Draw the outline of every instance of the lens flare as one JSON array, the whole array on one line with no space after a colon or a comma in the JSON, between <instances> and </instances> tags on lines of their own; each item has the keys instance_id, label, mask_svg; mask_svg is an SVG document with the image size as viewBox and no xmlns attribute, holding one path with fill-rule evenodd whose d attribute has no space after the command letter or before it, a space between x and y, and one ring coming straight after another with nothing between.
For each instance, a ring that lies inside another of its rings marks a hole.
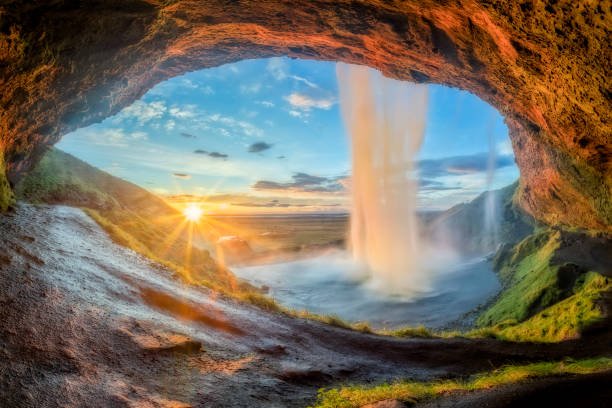
<instances>
[{"instance_id":1,"label":"lens flare","mask_svg":"<svg viewBox=\"0 0 612 408\"><path fill-rule=\"evenodd\" d=\"M191 222L195 222L199 221L203 214L203 210L202 209L199 205L191 203L183 211L183 213L186 219Z\"/></svg>"}]
</instances>

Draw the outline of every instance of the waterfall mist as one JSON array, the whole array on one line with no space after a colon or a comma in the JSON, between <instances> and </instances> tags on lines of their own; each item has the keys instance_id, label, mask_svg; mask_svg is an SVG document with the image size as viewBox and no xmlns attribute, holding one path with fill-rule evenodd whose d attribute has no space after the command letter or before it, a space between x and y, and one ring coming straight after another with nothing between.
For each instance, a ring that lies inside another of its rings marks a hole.
<instances>
[{"instance_id":1,"label":"waterfall mist","mask_svg":"<svg viewBox=\"0 0 612 408\"><path fill-rule=\"evenodd\" d=\"M413 164L424 135L427 108L428 86L404 82L386 78L377 71L364 67L338 63L337 70L341 108L345 124L352 143L352 202L350 244L354 258L361 264L374 287L390 293L409 295L428 290L430 281L423 257L424 246L419 237L416 207L418 184L414 177Z\"/></svg>"}]
</instances>

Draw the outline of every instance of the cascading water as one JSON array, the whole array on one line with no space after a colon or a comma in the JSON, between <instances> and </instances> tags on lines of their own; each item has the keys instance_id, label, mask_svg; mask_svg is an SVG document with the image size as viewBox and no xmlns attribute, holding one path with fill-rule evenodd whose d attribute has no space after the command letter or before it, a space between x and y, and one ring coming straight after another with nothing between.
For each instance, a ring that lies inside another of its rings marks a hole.
<instances>
[{"instance_id":1,"label":"cascading water","mask_svg":"<svg viewBox=\"0 0 612 408\"><path fill-rule=\"evenodd\" d=\"M374 287L387 292L409 295L428 290L430 280L423 261L423 246L419 240L416 206L418 185L414 178L413 163L423 138L426 117L428 90L427 86L398 81L383 77L379 72L365 67L343 64L337 64L337 71L341 107L346 127L352 141L352 206L350 239L352 252L355 259L364 266Z\"/></svg>"},{"instance_id":2,"label":"cascading water","mask_svg":"<svg viewBox=\"0 0 612 408\"><path fill-rule=\"evenodd\" d=\"M496 148L494 134L491 123L488 133L488 141L489 147L487 164L486 183L486 189L484 219L486 242L483 243L483 249L487 251L491 251L496 249L498 243L499 229L499 218L496 213L498 205L496 195L492 188L496 166Z\"/></svg>"}]
</instances>

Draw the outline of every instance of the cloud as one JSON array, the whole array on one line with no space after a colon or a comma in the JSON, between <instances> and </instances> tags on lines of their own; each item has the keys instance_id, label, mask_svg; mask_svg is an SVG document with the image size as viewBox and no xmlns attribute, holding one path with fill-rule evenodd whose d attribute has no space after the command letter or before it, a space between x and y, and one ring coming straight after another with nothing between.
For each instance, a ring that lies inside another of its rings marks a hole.
<instances>
[{"instance_id":1,"label":"cloud","mask_svg":"<svg viewBox=\"0 0 612 408\"><path fill-rule=\"evenodd\" d=\"M287 64L281 57L270 58L266 67L267 72L275 79L279 81L285 79L287 76Z\"/></svg>"},{"instance_id":2,"label":"cloud","mask_svg":"<svg viewBox=\"0 0 612 408\"><path fill-rule=\"evenodd\" d=\"M200 86L191 80L186 78L185 78L181 80L181 86L185 88L192 89L196 89Z\"/></svg>"},{"instance_id":3,"label":"cloud","mask_svg":"<svg viewBox=\"0 0 612 408\"><path fill-rule=\"evenodd\" d=\"M202 155L206 155L212 158L228 159L226 158L230 157L226 154L218 152L209 152L205 150L200 149L196 149L193 153Z\"/></svg>"},{"instance_id":4,"label":"cloud","mask_svg":"<svg viewBox=\"0 0 612 408\"><path fill-rule=\"evenodd\" d=\"M419 192L447 191L452 190L460 190L462 187L455 185L456 186L451 186L439 181L428 179L420 179L419 182Z\"/></svg>"},{"instance_id":5,"label":"cloud","mask_svg":"<svg viewBox=\"0 0 612 408\"><path fill-rule=\"evenodd\" d=\"M207 95L211 95L215 94L215 92L213 88L209 85L207 85L203 87L202 86L201 90L203 94Z\"/></svg>"},{"instance_id":6,"label":"cloud","mask_svg":"<svg viewBox=\"0 0 612 408\"><path fill-rule=\"evenodd\" d=\"M191 175L184 173L172 173L173 177L181 179L186 179L186 180L191 178Z\"/></svg>"},{"instance_id":7,"label":"cloud","mask_svg":"<svg viewBox=\"0 0 612 408\"><path fill-rule=\"evenodd\" d=\"M293 206L295 207L297 206L302 207L306 205L302 204L281 203L277 200L273 200L265 203L249 202L232 202L231 205L234 206L247 207L270 208L285 208Z\"/></svg>"},{"instance_id":8,"label":"cloud","mask_svg":"<svg viewBox=\"0 0 612 408\"><path fill-rule=\"evenodd\" d=\"M251 144L248 149L248 152L253 153L258 153L269 149L274 145L264 142L258 142Z\"/></svg>"},{"instance_id":9,"label":"cloud","mask_svg":"<svg viewBox=\"0 0 612 408\"><path fill-rule=\"evenodd\" d=\"M303 83L309 87L315 89L319 89L319 86L306 78L295 75L291 75L290 78L294 79L295 81Z\"/></svg>"},{"instance_id":10,"label":"cloud","mask_svg":"<svg viewBox=\"0 0 612 408\"><path fill-rule=\"evenodd\" d=\"M259 93L262 87L262 85L260 82L256 82L248 85L241 85L240 88L240 92L243 94L254 94Z\"/></svg>"},{"instance_id":11,"label":"cloud","mask_svg":"<svg viewBox=\"0 0 612 408\"><path fill-rule=\"evenodd\" d=\"M258 104L263 106L267 108L271 108L275 106L275 104L273 102L265 100L256 102Z\"/></svg>"},{"instance_id":12,"label":"cloud","mask_svg":"<svg viewBox=\"0 0 612 408\"><path fill-rule=\"evenodd\" d=\"M456 156L437 159L422 160L417 163L417 167L421 178L428 179L451 175L462 175L486 172L488 168L488 162L489 158L487 153L478 153L472 155ZM494 168L497 169L514 165L514 157L511 155L500 155L495 158Z\"/></svg>"},{"instance_id":13,"label":"cloud","mask_svg":"<svg viewBox=\"0 0 612 408\"><path fill-rule=\"evenodd\" d=\"M130 134L131 138L135 140L148 140L148 136L147 133L140 131L135 131Z\"/></svg>"},{"instance_id":14,"label":"cloud","mask_svg":"<svg viewBox=\"0 0 612 408\"><path fill-rule=\"evenodd\" d=\"M299 172L293 174L292 181L283 183L274 181L264 180L260 180L253 184L252 189L260 191L278 191L301 192L312 193L316 192L325 193L341 193L345 191L344 176L336 177L325 177L312 175L305 173Z\"/></svg>"},{"instance_id":15,"label":"cloud","mask_svg":"<svg viewBox=\"0 0 612 408\"><path fill-rule=\"evenodd\" d=\"M314 108L327 110L331 108L336 102L335 98L330 96L320 97L311 96L304 93L294 92L285 98L294 108L299 109L304 111L308 111Z\"/></svg>"},{"instance_id":16,"label":"cloud","mask_svg":"<svg viewBox=\"0 0 612 408\"><path fill-rule=\"evenodd\" d=\"M263 135L263 131L256 126L248 122L244 121L237 120L234 118L215 113L207 116L202 119L203 123L210 125L210 124L227 126L229 128L234 132L240 132L247 136L251 137L256 136L258 137Z\"/></svg>"},{"instance_id":17,"label":"cloud","mask_svg":"<svg viewBox=\"0 0 612 408\"><path fill-rule=\"evenodd\" d=\"M198 137L194 135L189 133L183 132L181 132L180 135L181 136L185 138L196 138Z\"/></svg>"},{"instance_id":18,"label":"cloud","mask_svg":"<svg viewBox=\"0 0 612 408\"><path fill-rule=\"evenodd\" d=\"M227 154L216 152L210 152L208 155L213 158L221 158L225 159L229 157Z\"/></svg>"},{"instance_id":19,"label":"cloud","mask_svg":"<svg viewBox=\"0 0 612 408\"><path fill-rule=\"evenodd\" d=\"M179 119L188 119L192 118L196 116L196 111L197 107L194 105L186 105L182 107L174 106L169 109L168 113L172 116Z\"/></svg>"},{"instance_id":20,"label":"cloud","mask_svg":"<svg viewBox=\"0 0 612 408\"><path fill-rule=\"evenodd\" d=\"M174 129L176 125L176 122L173 120L171 119L167 121L164 126L166 130L170 131Z\"/></svg>"},{"instance_id":21,"label":"cloud","mask_svg":"<svg viewBox=\"0 0 612 408\"><path fill-rule=\"evenodd\" d=\"M137 101L120 112L120 118L132 118L142 125L156 119L160 119L167 111L167 107L163 101L156 101L148 103Z\"/></svg>"},{"instance_id":22,"label":"cloud","mask_svg":"<svg viewBox=\"0 0 612 408\"><path fill-rule=\"evenodd\" d=\"M86 133L89 140L94 144L99 146L120 147L122 148L127 147L130 141L145 141L149 139L147 133L141 131L137 131L126 133L123 129L113 128L104 129L90 133Z\"/></svg>"}]
</instances>

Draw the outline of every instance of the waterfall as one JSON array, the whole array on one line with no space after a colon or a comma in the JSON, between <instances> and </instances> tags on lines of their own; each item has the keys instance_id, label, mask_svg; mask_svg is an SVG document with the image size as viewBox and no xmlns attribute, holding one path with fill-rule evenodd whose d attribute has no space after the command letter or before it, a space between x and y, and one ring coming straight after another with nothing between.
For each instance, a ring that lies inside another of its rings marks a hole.
<instances>
[{"instance_id":1,"label":"waterfall","mask_svg":"<svg viewBox=\"0 0 612 408\"><path fill-rule=\"evenodd\" d=\"M341 108L347 131L351 138L352 172L351 186L352 200L350 235L351 250L355 259L363 265L373 286L387 292L408 295L428 290L429 278L424 268L423 245L419 239L416 209L418 184L414 177L414 160L423 139L426 118L428 90L427 86L394 80L384 77L377 71L364 67L338 63L337 70Z\"/></svg>"},{"instance_id":2,"label":"waterfall","mask_svg":"<svg viewBox=\"0 0 612 408\"><path fill-rule=\"evenodd\" d=\"M498 244L499 228L499 219L497 215L497 209L498 205L496 195L492 188L493 186L494 175L496 168L496 148L493 128L493 124L490 123L488 134L488 143L489 147L487 164L486 183L485 209L484 213L485 238L487 242L483 242L483 249L487 251L495 250Z\"/></svg>"}]
</instances>

